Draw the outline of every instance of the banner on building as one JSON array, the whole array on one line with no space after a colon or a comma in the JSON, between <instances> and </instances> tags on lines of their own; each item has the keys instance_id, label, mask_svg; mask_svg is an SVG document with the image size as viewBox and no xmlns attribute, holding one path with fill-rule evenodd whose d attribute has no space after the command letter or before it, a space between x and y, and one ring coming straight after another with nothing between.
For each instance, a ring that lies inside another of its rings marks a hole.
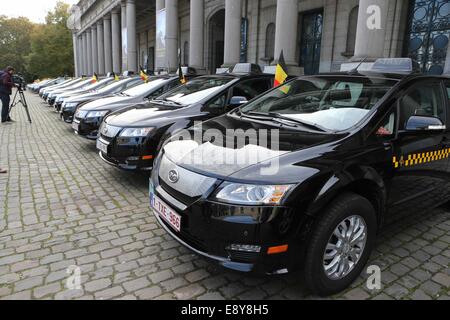
<instances>
[{"instance_id":1,"label":"banner on building","mask_svg":"<svg viewBox=\"0 0 450 320\"><path fill-rule=\"evenodd\" d=\"M164 9L157 12L156 23L156 39L155 62L155 69L166 68L166 41L165 43L166 35L166 10Z\"/></svg>"}]
</instances>

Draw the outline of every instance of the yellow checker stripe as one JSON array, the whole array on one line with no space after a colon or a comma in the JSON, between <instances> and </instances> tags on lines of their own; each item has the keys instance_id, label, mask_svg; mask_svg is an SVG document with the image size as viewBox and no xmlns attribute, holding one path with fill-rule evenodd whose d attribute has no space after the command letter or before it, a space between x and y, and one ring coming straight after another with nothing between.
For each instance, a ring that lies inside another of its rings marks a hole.
<instances>
[{"instance_id":1,"label":"yellow checker stripe","mask_svg":"<svg viewBox=\"0 0 450 320\"><path fill-rule=\"evenodd\" d=\"M393 157L393 162L394 168L406 167L410 167L422 164L424 164L441 160L446 159L450 157L450 148L444 149L431 152L411 154L406 156L401 156L400 158L396 156Z\"/></svg>"}]
</instances>

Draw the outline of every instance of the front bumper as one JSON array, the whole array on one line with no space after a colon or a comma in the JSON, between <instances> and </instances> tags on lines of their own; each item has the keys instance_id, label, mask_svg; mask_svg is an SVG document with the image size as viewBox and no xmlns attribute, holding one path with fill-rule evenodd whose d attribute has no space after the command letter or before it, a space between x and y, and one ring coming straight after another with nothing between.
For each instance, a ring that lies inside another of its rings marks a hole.
<instances>
[{"instance_id":1,"label":"front bumper","mask_svg":"<svg viewBox=\"0 0 450 320\"><path fill-rule=\"evenodd\" d=\"M295 225L292 218L295 209L285 207L239 206L217 203L207 200L214 190L211 190L198 198L189 198L166 184L163 180L158 177L158 169L156 165L151 178L150 194L154 194L168 205L181 217L181 231L177 231L158 214L153 210L156 218L160 225L178 242L196 253L205 257L226 268L242 272L253 272L259 274L284 274L296 269L302 259L302 247L295 235ZM283 246L288 244L288 251L276 254L268 254L269 248ZM259 246L261 251L242 251L235 249L237 245ZM257 214L261 219L251 218ZM287 221L292 225L286 228ZM219 180L216 185L220 184Z\"/></svg>"},{"instance_id":2,"label":"front bumper","mask_svg":"<svg viewBox=\"0 0 450 320\"><path fill-rule=\"evenodd\" d=\"M75 115L76 108L66 108L61 111L61 118L67 123L72 123L74 118L74 113Z\"/></svg>"},{"instance_id":3,"label":"front bumper","mask_svg":"<svg viewBox=\"0 0 450 320\"><path fill-rule=\"evenodd\" d=\"M96 140L98 136L99 130L99 128L103 120L103 118L88 118L82 119L74 117L73 120L73 128L76 132L78 135L86 137L88 139L92 140Z\"/></svg>"},{"instance_id":4,"label":"front bumper","mask_svg":"<svg viewBox=\"0 0 450 320\"><path fill-rule=\"evenodd\" d=\"M123 170L132 171L151 171L153 168L153 160L156 155L156 143L153 143L153 140L145 138L121 138L117 136L113 138L107 137L103 135L100 135L99 142L106 146L107 146L107 152L100 151L100 157L109 164Z\"/></svg>"}]
</instances>

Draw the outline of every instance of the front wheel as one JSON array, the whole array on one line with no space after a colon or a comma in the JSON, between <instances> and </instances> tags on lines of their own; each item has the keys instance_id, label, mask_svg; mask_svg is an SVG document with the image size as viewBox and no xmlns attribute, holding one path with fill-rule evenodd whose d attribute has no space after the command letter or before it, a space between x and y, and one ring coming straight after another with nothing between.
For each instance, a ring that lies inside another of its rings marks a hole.
<instances>
[{"instance_id":1,"label":"front wheel","mask_svg":"<svg viewBox=\"0 0 450 320\"><path fill-rule=\"evenodd\" d=\"M346 193L332 202L318 222L313 232L308 245L305 262L304 271L305 281L309 289L316 294L323 296L331 295L342 291L352 284L361 273L369 258L376 238L377 228L376 212L371 203L365 198L353 193Z\"/></svg>"}]
</instances>

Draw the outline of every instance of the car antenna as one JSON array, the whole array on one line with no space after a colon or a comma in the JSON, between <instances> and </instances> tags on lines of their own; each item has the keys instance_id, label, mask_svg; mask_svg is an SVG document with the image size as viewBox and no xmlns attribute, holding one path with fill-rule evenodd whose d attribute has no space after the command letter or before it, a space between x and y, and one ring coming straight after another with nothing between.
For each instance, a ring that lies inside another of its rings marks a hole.
<instances>
[{"instance_id":1,"label":"car antenna","mask_svg":"<svg viewBox=\"0 0 450 320\"><path fill-rule=\"evenodd\" d=\"M349 71L349 74L353 74L358 73L358 70L365 61L366 63L366 61L368 58L368 56L365 56L355 68Z\"/></svg>"}]
</instances>

